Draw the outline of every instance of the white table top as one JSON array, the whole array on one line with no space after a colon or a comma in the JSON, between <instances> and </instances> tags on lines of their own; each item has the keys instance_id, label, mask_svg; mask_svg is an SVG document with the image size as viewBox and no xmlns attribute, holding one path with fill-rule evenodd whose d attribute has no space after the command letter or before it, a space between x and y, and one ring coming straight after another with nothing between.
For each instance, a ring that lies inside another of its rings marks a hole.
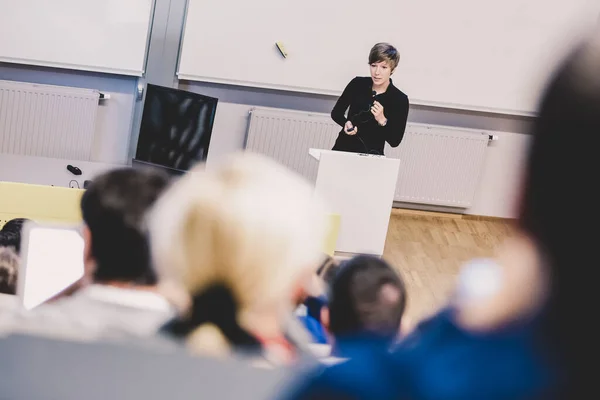
<instances>
[{"instance_id":1,"label":"white table top","mask_svg":"<svg viewBox=\"0 0 600 400\"><path fill-rule=\"evenodd\" d=\"M9 154L0 154L0 181L68 187L76 187L83 188L85 180L90 180L99 174L112 169L126 166L121 165L72 160L41 157L25 156ZM82 174L77 176L67 170L67 165L72 165L81 169Z\"/></svg>"}]
</instances>

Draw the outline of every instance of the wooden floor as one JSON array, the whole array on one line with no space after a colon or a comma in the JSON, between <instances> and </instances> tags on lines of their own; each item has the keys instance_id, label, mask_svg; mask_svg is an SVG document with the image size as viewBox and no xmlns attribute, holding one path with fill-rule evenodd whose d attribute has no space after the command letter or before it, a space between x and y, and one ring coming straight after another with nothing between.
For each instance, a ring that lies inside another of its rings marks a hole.
<instances>
[{"instance_id":1,"label":"wooden floor","mask_svg":"<svg viewBox=\"0 0 600 400\"><path fill-rule=\"evenodd\" d=\"M511 220L487 219L449 214L431 213L394 209L391 218L384 253L384 258L398 268L406 283L409 294L409 302L407 312L410 322L415 323L433 313L445 304L454 286L459 269L464 262L474 258L493 256L498 246L507 238L512 235Z\"/></svg>"}]
</instances>

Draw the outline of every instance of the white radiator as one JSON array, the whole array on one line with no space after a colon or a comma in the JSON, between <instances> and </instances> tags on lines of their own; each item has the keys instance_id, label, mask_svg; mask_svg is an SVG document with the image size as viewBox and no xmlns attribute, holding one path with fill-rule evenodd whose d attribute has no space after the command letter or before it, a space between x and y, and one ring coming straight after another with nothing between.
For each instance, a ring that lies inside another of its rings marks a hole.
<instances>
[{"instance_id":1,"label":"white radiator","mask_svg":"<svg viewBox=\"0 0 600 400\"><path fill-rule=\"evenodd\" d=\"M399 147L393 148L386 145L385 156L401 159L401 163L394 201L464 208L471 206L484 163L490 134L486 131L462 129L442 126L418 124L408 124L404 138ZM275 109L257 108L252 110L245 149L269 156L314 182L316 178L318 164L308 154L309 147L331 149L341 128L331 120L330 115Z\"/></svg>"},{"instance_id":2,"label":"white radiator","mask_svg":"<svg viewBox=\"0 0 600 400\"><path fill-rule=\"evenodd\" d=\"M0 153L80 160L90 160L94 139L96 118L100 93L94 90L6 81L0 81Z\"/></svg>"}]
</instances>

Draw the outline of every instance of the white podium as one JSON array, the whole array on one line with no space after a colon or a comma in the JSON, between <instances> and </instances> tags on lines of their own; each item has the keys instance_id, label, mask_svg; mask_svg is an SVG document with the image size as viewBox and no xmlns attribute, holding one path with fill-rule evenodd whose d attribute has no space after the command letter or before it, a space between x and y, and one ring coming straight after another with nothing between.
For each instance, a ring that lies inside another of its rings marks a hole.
<instances>
[{"instance_id":1,"label":"white podium","mask_svg":"<svg viewBox=\"0 0 600 400\"><path fill-rule=\"evenodd\" d=\"M316 184L316 190L328 203L332 212L340 215L340 230L336 248L336 252L354 254L361 253L381 256L383 254L399 170L400 160L388 158L383 156L315 149L310 149L309 154L319 162Z\"/></svg>"}]
</instances>

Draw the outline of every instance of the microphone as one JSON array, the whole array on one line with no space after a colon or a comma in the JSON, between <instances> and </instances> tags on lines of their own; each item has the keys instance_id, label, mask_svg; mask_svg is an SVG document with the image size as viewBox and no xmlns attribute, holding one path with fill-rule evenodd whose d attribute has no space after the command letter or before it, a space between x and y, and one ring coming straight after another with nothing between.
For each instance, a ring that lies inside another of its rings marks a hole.
<instances>
[{"instance_id":1,"label":"microphone","mask_svg":"<svg viewBox=\"0 0 600 400\"><path fill-rule=\"evenodd\" d=\"M376 101L377 92L374 90L372 90L372 99L370 107L372 107L373 106L375 101Z\"/></svg>"},{"instance_id":2,"label":"microphone","mask_svg":"<svg viewBox=\"0 0 600 400\"><path fill-rule=\"evenodd\" d=\"M374 90L372 90L372 99L371 106L373 105L376 100L377 92Z\"/></svg>"},{"instance_id":3,"label":"microphone","mask_svg":"<svg viewBox=\"0 0 600 400\"><path fill-rule=\"evenodd\" d=\"M377 92L374 90L371 91L372 97L372 101L369 107L369 109L373 106L375 99L377 95ZM356 125L352 119L350 119L350 121L352 124L353 128L350 130L353 130ZM348 130L345 131L349 132Z\"/></svg>"}]
</instances>

